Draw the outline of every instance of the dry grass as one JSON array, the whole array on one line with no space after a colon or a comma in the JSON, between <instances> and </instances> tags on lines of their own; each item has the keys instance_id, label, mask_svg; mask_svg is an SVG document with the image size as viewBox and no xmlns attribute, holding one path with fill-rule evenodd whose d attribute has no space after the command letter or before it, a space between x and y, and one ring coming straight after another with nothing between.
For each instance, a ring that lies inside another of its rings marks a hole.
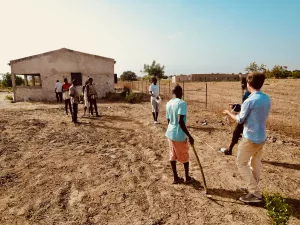
<instances>
[{"instance_id":1,"label":"dry grass","mask_svg":"<svg viewBox=\"0 0 300 225\"><path fill-rule=\"evenodd\" d=\"M71 122L71 117L64 116L64 106L60 104L50 104L23 102L9 104L5 101L0 102L0 224L125 224L266 224L270 222L266 214L266 210L261 207L251 207L242 204L237 200L243 193L237 189L245 185L238 174L235 163L236 146L233 150L233 156L225 156L217 151L220 147L224 147L230 143L232 132L231 127L224 124L224 117L221 112L228 102L240 102L241 95L239 83L227 83L209 83L208 110L205 109L205 83L186 84L185 98L188 102L188 127L195 140L195 146L200 158L212 198L208 199L203 193L201 174L194 155L190 155L190 173L197 181L192 185L172 185L172 174L169 162L168 145L164 136L167 126L164 107L168 98L163 99L159 116L160 124L154 125L149 101L134 105L120 102L99 102L98 108L103 118L79 118L82 124L74 126ZM292 216L289 225L300 224L300 186L299 145L289 142L269 141L264 145L263 168L260 187L269 192L278 192L285 196L288 204L292 207ZM268 126L273 129L284 118L293 122L293 126L299 126L293 118L299 110L296 106L298 93L291 90L296 88L300 81L272 81L264 88L273 100L273 107ZM284 101L284 87L291 95L292 104ZM183 167L178 165L180 177L184 175ZM207 119L208 125L202 127L200 120ZM292 106L291 113L285 113L287 108ZM83 112L82 103L79 107L80 116ZM287 134L288 129L280 131Z\"/></svg>"},{"instance_id":2,"label":"dry grass","mask_svg":"<svg viewBox=\"0 0 300 225\"><path fill-rule=\"evenodd\" d=\"M300 136L300 91L299 93L300 80L291 79L279 80L272 79L270 80L266 80L265 84L262 89L262 91L269 95L272 101L272 107L267 126L268 129L275 132L289 137L296 138ZM242 93L239 82L208 82L208 101L207 106L209 111L216 113L221 119L223 116L222 111L228 107L228 103L241 103ZM206 88L204 82L197 82L189 83L185 82L184 85L185 94L184 99L189 103L200 103L200 107L205 107L206 97L205 99ZM166 98L170 98L170 92L174 84L167 81L161 81L160 83L161 95ZM141 90L143 86L143 93L147 90L145 81L140 81L138 82L131 82L130 84L132 88ZM183 86L182 81L179 85ZM123 84L119 83L120 88ZM148 81L147 85L149 85Z\"/></svg>"}]
</instances>

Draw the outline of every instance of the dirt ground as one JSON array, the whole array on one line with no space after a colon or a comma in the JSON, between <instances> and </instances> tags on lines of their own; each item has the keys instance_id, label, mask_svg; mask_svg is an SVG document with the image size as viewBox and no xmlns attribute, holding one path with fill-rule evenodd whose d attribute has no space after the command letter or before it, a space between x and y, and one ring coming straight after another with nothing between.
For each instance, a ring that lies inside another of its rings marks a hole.
<instances>
[{"instance_id":1,"label":"dirt ground","mask_svg":"<svg viewBox=\"0 0 300 225\"><path fill-rule=\"evenodd\" d=\"M172 185L172 174L168 159L168 146L164 135L167 125L164 116L166 99L163 100L159 118L160 124L154 125L152 120L150 103L146 102L139 104L114 103L104 102L99 103L102 119L90 118L80 118L81 125L72 125L70 116L65 116L63 106L58 104L24 103L14 103L0 109L0 224L151 224L269 224L270 222L263 207L245 205L237 200L242 193L239 188L244 186L235 166L236 146L232 156L225 156L217 151L220 147L226 147L230 141L234 123L228 123L220 112L211 108L205 109L203 101L188 101L188 127L195 139L195 146L203 166L211 199L205 196L199 169L192 151L190 152L191 164L191 174L197 181L191 185ZM262 190L282 193L293 208L292 217L289 224L300 224L300 151L299 138L281 135L271 128L268 132L269 139L264 148L263 169L261 185ZM179 173L183 176L183 165L178 165ZM205 119L209 122L205 127L200 124ZM79 111L82 115L82 104ZM224 102L219 107L226 106Z\"/></svg>"}]
</instances>

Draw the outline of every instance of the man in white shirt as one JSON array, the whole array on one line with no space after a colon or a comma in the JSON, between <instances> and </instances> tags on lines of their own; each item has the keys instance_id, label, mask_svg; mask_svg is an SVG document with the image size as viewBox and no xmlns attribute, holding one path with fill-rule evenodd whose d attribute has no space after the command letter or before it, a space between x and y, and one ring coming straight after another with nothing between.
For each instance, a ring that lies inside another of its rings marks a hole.
<instances>
[{"instance_id":1,"label":"man in white shirt","mask_svg":"<svg viewBox=\"0 0 300 225\"><path fill-rule=\"evenodd\" d=\"M154 124L158 124L157 118L158 120L159 106L159 86L157 85L157 81L156 77L153 77L152 79L152 83L149 88L149 90L151 97L152 112L154 120Z\"/></svg>"},{"instance_id":2,"label":"man in white shirt","mask_svg":"<svg viewBox=\"0 0 300 225\"><path fill-rule=\"evenodd\" d=\"M62 83L58 80L57 79L55 86L55 90L57 102L62 102Z\"/></svg>"}]
</instances>

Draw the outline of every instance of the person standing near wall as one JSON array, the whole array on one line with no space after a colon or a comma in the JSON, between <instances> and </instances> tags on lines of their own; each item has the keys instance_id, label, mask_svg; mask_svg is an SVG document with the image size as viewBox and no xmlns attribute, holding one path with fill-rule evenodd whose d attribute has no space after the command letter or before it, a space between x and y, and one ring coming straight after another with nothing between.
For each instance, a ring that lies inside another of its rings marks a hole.
<instances>
[{"instance_id":1,"label":"person standing near wall","mask_svg":"<svg viewBox=\"0 0 300 225\"><path fill-rule=\"evenodd\" d=\"M76 87L77 83L75 79L72 82L72 84L70 88L69 89L69 94L71 98L72 109L73 111L72 118L72 122L75 124L79 124L79 122L77 120L78 109L79 99L79 94Z\"/></svg>"},{"instance_id":2,"label":"person standing near wall","mask_svg":"<svg viewBox=\"0 0 300 225\"><path fill-rule=\"evenodd\" d=\"M152 78L152 83L149 87L149 90L151 97L152 112L153 118L154 120L154 124L158 124L160 122L156 121L158 120L159 108L159 85L157 83L157 78L155 77Z\"/></svg>"},{"instance_id":3,"label":"person standing near wall","mask_svg":"<svg viewBox=\"0 0 300 225\"><path fill-rule=\"evenodd\" d=\"M68 107L72 116L72 110L70 97L69 93L69 89L71 85L71 83L69 83L67 78L64 78L64 84L62 86L63 98L65 103L65 107L66 115L68 115Z\"/></svg>"},{"instance_id":4,"label":"person standing near wall","mask_svg":"<svg viewBox=\"0 0 300 225\"><path fill-rule=\"evenodd\" d=\"M55 90L57 102L61 102L62 104L62 83L58 80L57 79L55 86Z\"/></svg>"},{"instance_id":5,"label":"person standing near wall","mask_svg":"<svg viewBox=\"0 0 300 225\"><path fill-rule=\"evenodd\" d=\"M267 139L266 132L266 123L271 107L271 101L269 96L261 92L260 90L265 80L265 74L260 72L255 72L247 75L247 89L251 94L244 102L242 105L240 114L236 115L232 113L228 110L224 110L223 113L229 116L240 124L244 123L243 138L238 147L237 160L237 165L239 172L245 181L247 182L248 194L239 198L242 201L246 203L262 202L262 196L259 189L259 185L262 166L261 159L262 161L263 147Z\"/></svg>"},{"instance_id":6,"label":"person standing near wall","mask_svg":"<svg viewBox=\"0 0 300 225\"><path fill-rule=\"evenodd\" d=\"M89 78L88 80L89 82L86 88L87 88L88 102L89 100L90 106L90 112L93 116L93 107L95 108L96 116L96 117L100 117L99 113L98 115L97 103L96 98L97 100L97 93L95 85L92 78Z\"/></svg>"}]
</instances>

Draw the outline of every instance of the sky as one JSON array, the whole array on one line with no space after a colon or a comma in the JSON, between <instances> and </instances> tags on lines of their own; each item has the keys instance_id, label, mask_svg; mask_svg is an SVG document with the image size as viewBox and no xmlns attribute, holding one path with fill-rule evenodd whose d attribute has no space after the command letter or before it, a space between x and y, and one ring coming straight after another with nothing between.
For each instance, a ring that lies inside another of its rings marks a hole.
<instances>
[{"instance_id":1,"label":"sky","mask_svg":"<svg viewBox=\"0 0 300 225\"><path fill-rule=\"evenodd\" d=\"M66 48L116 59L115 71L119 76L125 71L130 70L141 76L144 64L149 64L154 60L165 66L165 74L172 75L198 73L235 73L244 72L244 68L253 61L271 68L276 64L287 66L289 70L300 69L300 0L62 0L58 1L48 0L0 0L1 15L0 24L0 73L10 72L10 68L7 64L11 60L62 48Z\"/></svg>"}]
</instances>

